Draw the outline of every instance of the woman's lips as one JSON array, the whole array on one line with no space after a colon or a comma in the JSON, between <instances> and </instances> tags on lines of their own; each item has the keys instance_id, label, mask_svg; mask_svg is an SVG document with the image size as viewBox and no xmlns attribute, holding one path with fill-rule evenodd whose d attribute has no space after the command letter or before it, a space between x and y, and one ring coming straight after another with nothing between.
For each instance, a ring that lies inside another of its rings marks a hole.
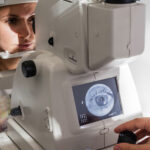
<instances>
[{"instance_id":1,"label":"woman's lips","mask_svg":"<svg viewBox=\"0 0 150 150\"><path fill-rule=\"evenodd\" d=\"M27 43L25 44L20 44L18 45L20 50L31 50L32 48L33 43Z\"/></svg>"}]
</instances>

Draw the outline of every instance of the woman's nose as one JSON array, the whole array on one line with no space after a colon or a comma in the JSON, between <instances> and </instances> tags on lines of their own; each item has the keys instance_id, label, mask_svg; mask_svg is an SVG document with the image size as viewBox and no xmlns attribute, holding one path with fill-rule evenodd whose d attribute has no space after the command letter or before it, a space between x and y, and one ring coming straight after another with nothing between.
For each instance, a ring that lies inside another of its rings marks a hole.
<instances>
[{"instance_id":1,"label":"woman's nose","mask_svg":"<svg viewBox=\"0 0 150 150\"><path fill-rule=\"evenodd\" d=\"M28 23L24 22L24 24L23 22L20 28L19 33L18 33L20 38L25 38L26 39L30 37L33 32L32 29Z\"/></svg>"}]
</instances>

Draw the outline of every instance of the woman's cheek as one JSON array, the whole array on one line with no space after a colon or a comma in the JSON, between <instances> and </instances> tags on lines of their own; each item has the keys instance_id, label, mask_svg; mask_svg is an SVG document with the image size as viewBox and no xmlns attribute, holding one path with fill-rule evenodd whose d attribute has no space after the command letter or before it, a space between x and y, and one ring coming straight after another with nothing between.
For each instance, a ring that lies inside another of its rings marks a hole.
<instances>
[{"instance_id":1,"label":"woman's cheek","mask_svg":"<svg viewBox=\"0 0 150 150\"><path fill-rule=\"evenodd\" d=\"M3 31L5 32L3 33L5 38L7 41L11 41L15 44L18 44L15 42L18 42L18 34L12 30L12 29L8 27L9 28L5 28Z\"/></svg>"},{"instance_id":2,"label":"woman's cheek","mask_svg":"<svg viewBox=\"0 0 150 150\"><path fill-rule=\"evenodd\" d=\"M17 33L13 32L9 27L2 28L3 30L2 31L0 30L1 33L0 34L1 37L3 37L1 40L1 44L2 42L4 47L8 47L10 49L18 45L19 41Z\"/></svg>"}]
</instances>

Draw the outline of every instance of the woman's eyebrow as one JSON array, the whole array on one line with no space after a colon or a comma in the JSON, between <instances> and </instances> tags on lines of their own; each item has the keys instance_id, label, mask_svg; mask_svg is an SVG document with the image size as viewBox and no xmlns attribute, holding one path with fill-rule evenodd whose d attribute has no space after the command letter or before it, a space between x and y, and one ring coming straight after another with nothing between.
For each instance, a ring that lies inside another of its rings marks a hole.
<instances>
[{"instance_id":1,"label":"woman's eyebrow","mask_svg":"<svg viewBox=\"0 0 150 150\"><path fill-rule=\"evenodd\" d=\"M10 14L7 16L14 17L18 17L18 15Z\"/></svg>"},{"instance_id":2,"label":"woman's eyebrow","mask_svg":"<svg viewBox=\"0 0 150 150\"><path fill-rule=\"evenodd\" d=\"M7 15L5 15L0 17L1 19L11 17L19 18L18 17L17 15L9 14Z\"/></svg>"},{"instance_id":3,"label":"woman's eyebrow","mask_svg":"<svg viewBox=\"0 0 150 150\"><path fill-rule=\"evenodd\" d=\"M12 14L8 14L0 16L0 19L3 19L11 17L20 18L18 15ZM34 12L29 15L31 16L35 16L35 12Z\"/></svg>"}]
</instances>

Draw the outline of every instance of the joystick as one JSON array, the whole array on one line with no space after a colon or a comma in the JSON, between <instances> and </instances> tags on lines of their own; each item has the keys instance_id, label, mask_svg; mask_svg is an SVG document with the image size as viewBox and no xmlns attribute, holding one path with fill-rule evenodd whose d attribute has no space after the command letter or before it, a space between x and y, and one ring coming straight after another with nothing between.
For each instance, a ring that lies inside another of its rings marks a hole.
<instances>
[{"instance_id":1,"label":"joystick","mask_svg":"<svg viewBox=\"0 0 150 150\"><path fill-rule=\"evenodd\" d=\"M124 130L126 131L120 132L118 140L117 144L118 143L123 143L136 144L137 137L136 136L132 131Z\"/></svg>"}]
</instances>

